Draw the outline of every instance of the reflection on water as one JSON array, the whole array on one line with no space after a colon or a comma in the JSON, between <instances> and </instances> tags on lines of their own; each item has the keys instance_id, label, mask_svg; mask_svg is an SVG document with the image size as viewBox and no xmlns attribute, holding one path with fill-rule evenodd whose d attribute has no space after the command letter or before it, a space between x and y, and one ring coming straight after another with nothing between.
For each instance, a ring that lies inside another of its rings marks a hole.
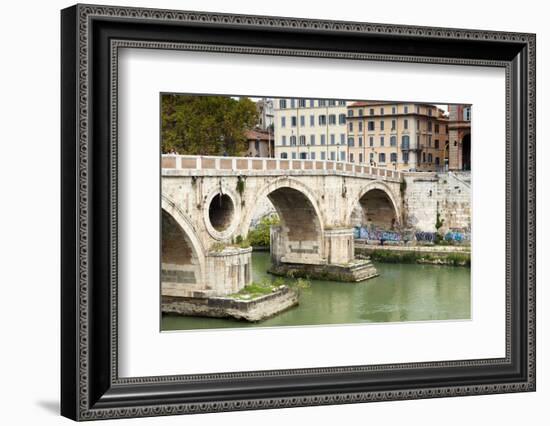
<instances>
[{"instance_id":1,"label":"reflection on water","mask_svg":"<svg viewBox=\"0 0 550 426\"><path fill-rule=\"evenodd\" d=\"M359 283L345 283L330 281L312 280L312 287L301 291L300 302L298 306L259 323L253 323L228 319L163 315L162 322L162 330L178 330L223 328L260 327L385 322L432 320L470 319L470 268L408 264L379 264L375 264L381 276ZM252 256L253 280L258 281L265 277L271 277L266 271L270 264L269 253L254 252Z\"/></svg>"}]
</instances>

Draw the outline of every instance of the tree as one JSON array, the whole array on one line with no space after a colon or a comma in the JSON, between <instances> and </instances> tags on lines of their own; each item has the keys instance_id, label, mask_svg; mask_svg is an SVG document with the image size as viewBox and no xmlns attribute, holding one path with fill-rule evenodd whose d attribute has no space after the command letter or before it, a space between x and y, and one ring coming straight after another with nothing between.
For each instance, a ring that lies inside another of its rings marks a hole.
<instances>
[{"instance_id":1,"label":"tree","mask_svg":"<svg viewBox=\"0 0 550 426\"><path fill-rule=\"evenodd\" d=\"M181 154L196 155L242 155L246 150L246 131L254 127L257 121L258 115L254 102L245 97L237 99L226 96L198 96L167 94L161 97L161 114L162 126L161 131L162 151L166 153L173 149Z\"/></svg>"}]
</instances>

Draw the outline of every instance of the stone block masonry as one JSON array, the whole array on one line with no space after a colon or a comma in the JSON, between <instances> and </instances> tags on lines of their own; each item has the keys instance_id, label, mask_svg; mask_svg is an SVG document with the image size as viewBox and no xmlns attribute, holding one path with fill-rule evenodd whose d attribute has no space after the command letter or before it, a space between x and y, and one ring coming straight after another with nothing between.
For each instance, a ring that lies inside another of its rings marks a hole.
<instances>
[{"instance_id":1,"label":"stone block masonry","mask_svg":"<svg viewBox=\"0 0 550 426\"><path fill-rule=\"evenodd\" d=\"M405 190L403 196L404 216L404 227L424 232L436 232L435 228L438 211L443 224L439 232L443 234L449 231L459 230L468 235L471 231L471 177L459 176L452 172L446 173L404 173Z\"/></svg>"},{"instance_id":2,"label":"stone block masonry","mask_svg":"<svg viewBox=\"0 0 550 426\"><path fill-rule=\"evenodd\" d=\"M198 316L220 318L231 318L255 322L269 318L298 304L298 294L293 290L287 287L283 287L275 292L252 300L237 300L230 297L190 298L174 297L162 296L162 312L166 313L190 316Z\"/></svg>"}]
</instances>

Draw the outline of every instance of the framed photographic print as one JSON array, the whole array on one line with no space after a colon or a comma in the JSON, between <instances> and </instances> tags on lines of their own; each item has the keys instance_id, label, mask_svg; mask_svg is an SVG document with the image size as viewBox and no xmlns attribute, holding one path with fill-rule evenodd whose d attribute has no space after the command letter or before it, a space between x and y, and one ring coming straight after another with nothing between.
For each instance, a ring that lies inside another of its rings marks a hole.
<instances>
[{"instance_id":1,"label":"framed photographic print","mask_svg":"<svg viewBox=\"0 0 550 426\"><path fill-rule=\"evenodd\" d=\"M531 34L84 5L77 5L61 11L62 42L62 415L77 420L131 417L529 391L535 391L535 36Z\"/></svg>"}]
</instances>

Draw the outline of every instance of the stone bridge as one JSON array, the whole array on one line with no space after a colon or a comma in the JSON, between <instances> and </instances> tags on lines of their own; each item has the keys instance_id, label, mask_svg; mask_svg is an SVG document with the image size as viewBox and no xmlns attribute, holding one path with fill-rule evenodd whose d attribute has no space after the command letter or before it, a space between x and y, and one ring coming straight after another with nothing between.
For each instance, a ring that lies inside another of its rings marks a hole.
<instances>
[{"instance_id":1,"label":"stone bridge","mask_svg":"<svg viewBox=\"0 0 550 426\"><path fill-rule=\"evenodd\" d=\"M361 221L384 229L398 228L403 221L401 185L403 174L397 171L343 162L255 158L165 155L162 158L162 294L167 296L186 297L203 297L225 295L238 291L251 281L251 248L241 248L237 243L247 235L259 201L266 197L271 201L280 218L280 225L271 227L271 257L274 273L296 273L311 276L322 276L345 281L359 281L374 276L376 272L370 262L355 260L352 217L358 214L362 215Z\"/></svg>"}]
</instances>

